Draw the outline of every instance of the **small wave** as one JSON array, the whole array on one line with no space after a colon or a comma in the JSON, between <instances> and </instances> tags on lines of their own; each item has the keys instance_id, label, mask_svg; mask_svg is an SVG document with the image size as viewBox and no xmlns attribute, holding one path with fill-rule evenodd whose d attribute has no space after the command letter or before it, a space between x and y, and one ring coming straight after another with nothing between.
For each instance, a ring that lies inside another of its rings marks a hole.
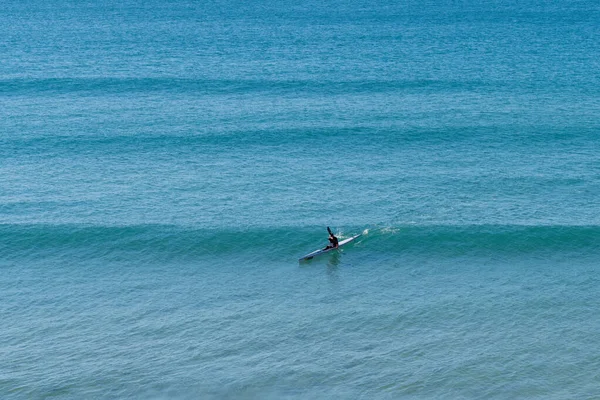
<instances>
[{"instance_id":1,"label":"small wave","mask_svg":"<svg viewBox=\"0 0 600 400\"><path fill-rule=\"evenodd\" d=\"M491 84L479 81L425 80L379 80L375 79L359 80L250 80L177 78L137 77L75 77L71 78L42 78L36 79L28 78L0 79L0 93L8 95L15 94L61 95L79 93L102 96L111 95L127 95L133 93L146 93L163 92L180 94L187 93L196 95L219 94L244 94L271 93L279 95L305 93L315 94L378 93L412 90L445 91L459 91Z\"/></svg>"},{"instance_id":2,"label":"small wave","mask_svg":"<svg viewBox=\"0 0 600 400\"><path fill-rule=\"evenodd\" d=\"M0 252L5 260L10 260L54 256L90 259L125 260L145 259L157 261L191 259L227 255L273 257L291 260L326 243L327 235L325 229L306 227L243 229L201 229L189 227L154 225L116 226L30 225L7 224L0 226ZM563 254L600 255L600 226L419 226L411 225L390 227L347 227L333 230L342 239L355 233L364 233L359 243L361 252L368 252L429 258L468 256L501 257L531 254Z\"/></svg>"}]
</instances>

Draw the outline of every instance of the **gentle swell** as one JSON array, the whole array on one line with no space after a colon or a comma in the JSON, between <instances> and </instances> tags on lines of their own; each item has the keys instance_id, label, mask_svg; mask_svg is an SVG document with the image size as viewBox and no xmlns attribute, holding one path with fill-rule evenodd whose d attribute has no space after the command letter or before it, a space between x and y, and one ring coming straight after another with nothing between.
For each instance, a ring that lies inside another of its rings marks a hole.
<instances>
[{"instance_id":1,"label":"gentle swell","mask_svg":"<svg viewBox=\"0 0 600 400\"><path fill-rule=\"evenodd\" d=\"M7 225L0 225L0 253L4 261L36 259L50 256L129 261L149 260L160 261L194 260L206 257L234 255L242 257L274 257L291 260L326 243L326 232L324 228L288 228L239 230L231 229L200 229L174 226L152 225L114 227L105 226L37 225ZM353 254L391 255L400 257L447 258L466 256L493 258L529 255L548 255L581 256L600 255L600 226L514 226L422 226L372 227L366 231ZM363 231L363 227L337 229L340 238Z\"/></svg>"}]
</instances>

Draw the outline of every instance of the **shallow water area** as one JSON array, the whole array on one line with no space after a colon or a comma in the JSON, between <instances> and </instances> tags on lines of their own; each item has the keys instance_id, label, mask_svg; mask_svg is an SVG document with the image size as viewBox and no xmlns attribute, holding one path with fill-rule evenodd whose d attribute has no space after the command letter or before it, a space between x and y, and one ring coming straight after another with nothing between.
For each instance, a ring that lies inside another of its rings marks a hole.
<instances>
[{"instance_id":1,"label":"shallow water area","mask_svg":"<svg viewBox=\"0 0 600 400\"><path fill-rule=\"evenodd\" d=\"M196 260L148 262L83 260L67 257L3 265L2 285L4 296L2 312L9 322L2 330L5 358L3 370L9 371L5 388L19 382L39 382L13 391L13 397L114 397L189 398L199 395L210 397L283 397L374 396L384 398L400 396L520 396L527 393L537 396L553 396L557 381L569 393L593 394L593 383L583 389L573 382L594 379L595 356L588 351L599 344L594 338L600 322L594 313L600 277L593 262L585 258L565 260L559 251L546 257L530 252L497 260L475 254L437 255L412 249L391 253L373 251L393 233L372 230L363 242L304 263L289 262L277 254L271 259L261 259L250 247L244 255L223 253L219 258L198 254Z\"/></svg>"}]
</instances>

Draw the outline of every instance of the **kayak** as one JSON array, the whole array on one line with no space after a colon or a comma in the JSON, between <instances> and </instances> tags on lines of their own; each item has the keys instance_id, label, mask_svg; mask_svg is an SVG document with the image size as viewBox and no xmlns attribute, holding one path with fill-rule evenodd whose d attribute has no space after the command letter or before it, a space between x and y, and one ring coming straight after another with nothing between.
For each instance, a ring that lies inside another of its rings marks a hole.
<instances>
[{"instance_id":1,"label":"kayak","mask_svg":"<svg viewBox=\"0 0 600 400\"><path fill-rule=\"evenodd\" d=\"M327 253L331 251L336 250L360 237L363 234L359 234L352 237L339 241L338 246L337 248L333 248L323 249L316 250L300 258L299 261L304 261L309 260L315 257L316 256Z\"/></svg>"}]
</instances>

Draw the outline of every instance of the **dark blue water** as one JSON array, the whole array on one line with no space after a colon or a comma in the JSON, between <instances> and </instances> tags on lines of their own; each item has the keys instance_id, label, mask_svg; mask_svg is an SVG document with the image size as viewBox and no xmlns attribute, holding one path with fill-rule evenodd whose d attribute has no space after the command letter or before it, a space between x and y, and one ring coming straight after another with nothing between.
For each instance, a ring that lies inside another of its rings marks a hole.
<instances>
[{"instance_id":1,"label":"dark blue water","mask_svg":"<svg viewBox=\"0 0 600 400\"><path fill-rule=\"evenodd\" d=\"M0 250L0 397L10 399L55 398L294 398L534 398L553 399L594 398L598 392L598 308L600 233L597 200L600 194L600 24L600 7L593 1L460 3L312 2L300 4L268 2L43 2L33 0L3 5L0 22ZM326 244L326 225L342 238L363 232L361 239L341 250L299 265L297 258Z\"/></svg>"}]
</instances>

